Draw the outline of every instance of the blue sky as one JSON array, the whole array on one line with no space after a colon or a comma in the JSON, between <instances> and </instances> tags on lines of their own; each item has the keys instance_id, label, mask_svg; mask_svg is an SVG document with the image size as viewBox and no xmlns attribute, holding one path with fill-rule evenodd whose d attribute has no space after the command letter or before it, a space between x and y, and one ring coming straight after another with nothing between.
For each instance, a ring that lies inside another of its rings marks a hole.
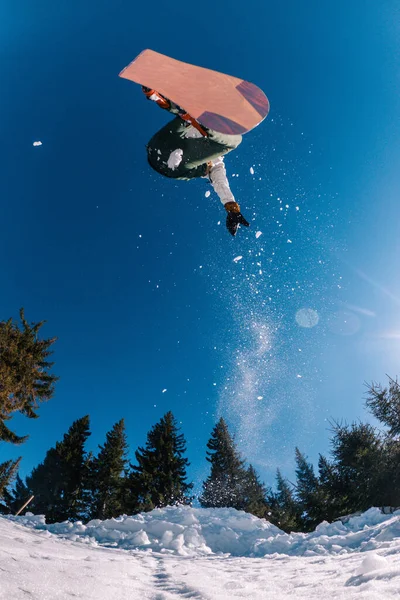
<instances>
[{"instance_id":1,"label":"blue sky","mask_svg":"<svg viewBox=\"0 0 400 600\"><path fill-rule=\"evenodd\" d=\"M92 432L90 448L95 450L115 421L125 416L131 452L144 442L147 431L168 409L173 411L187 439L192 478L198 483L206 475L205 446L218 415L225 416L243 453L267 483L273 483L276 466L292 477L296 444L315 462L319 452L329 452L329 419L364 419L364 382L397 375L400 356L399 203L399 78L398 3L364 1L219 3L207 9L191 4L178 10L158 1L140 6L128 1L40 2L34 6L24 0L0 6L1 66L0 70L1 156L0 318L17 317L21 305L30 321L47 319L43 334L57 337L54 372L61 377L54 400L41 407L39 420L13 419L17 432L31 437L21 449L2 445L2 459L23 454L22 473L27 475L76 418L90 413ZM232 239L225 230L223 209L213 193L206 199L207 181L177 182L161 178L146 165L145 143L169 116L145 100L136 85L117 77L121 69L146 47L182 60L235 75L258 84L270 98L270 116L225 160L232 190L252 225Z\"/></svg>"}]
</instances>

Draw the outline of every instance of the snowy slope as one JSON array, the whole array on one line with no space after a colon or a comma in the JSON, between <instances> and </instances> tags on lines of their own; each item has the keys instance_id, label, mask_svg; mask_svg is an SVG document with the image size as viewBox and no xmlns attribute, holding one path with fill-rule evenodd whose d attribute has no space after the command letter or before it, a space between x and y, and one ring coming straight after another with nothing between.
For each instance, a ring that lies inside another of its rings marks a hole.
<instances>
[{"instance_id":1,"label":"snowy slope","mask_svg":"<svg viewBox=\"0 0 400 600\"><path fill-rule=\"evenodd\" d=\"M322 524L311 534L285 534L269 523L233 509L198 509L180 507L156 510L150 513L100 522L46 525L43 517L0 518L0 600L28 599L41 600L72 598L106 600L165 600L188 598L200 600L246 598L250 600L300 598L309 599L334 598L391 599L400 595L400 512L385 516L374 508L346 523Z\"/></svg>"}]
</instances>

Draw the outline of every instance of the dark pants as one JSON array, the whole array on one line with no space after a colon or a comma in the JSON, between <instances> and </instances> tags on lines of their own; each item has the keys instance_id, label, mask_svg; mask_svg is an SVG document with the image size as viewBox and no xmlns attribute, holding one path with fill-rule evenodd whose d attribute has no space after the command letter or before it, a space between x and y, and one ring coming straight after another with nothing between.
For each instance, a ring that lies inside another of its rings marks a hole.
<instances>
[{"instance_id":1,"label":"dark pants","mask_svg":"<svg viewBox=\"0 0 400 600\"><path fill-rule=\"evenodd\" d=\"M147 144L148 161L151 167L164 176L177 179L188 179L205 176L207 172L207 163L229 152L238 146L243 138L239 135L225 135L208 129L208 137L184 137L190 125L179 117L176 117L155 134ZM168 166L169 155L178 149L183 151L181 163L173 169Z\"/></svg>"}]
</instances>

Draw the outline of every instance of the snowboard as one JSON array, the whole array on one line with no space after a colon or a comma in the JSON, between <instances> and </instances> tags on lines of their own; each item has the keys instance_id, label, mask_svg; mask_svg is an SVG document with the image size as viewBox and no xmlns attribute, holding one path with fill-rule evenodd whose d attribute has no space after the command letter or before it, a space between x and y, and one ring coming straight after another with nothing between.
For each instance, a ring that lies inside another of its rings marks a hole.
<instances>
[{"instance_id":1,"label":"snowboard","mask_svg":"<svg viewBox=\"0 0 400 600\"><path fill-rule=\"evenodd\" d=\"M219 72L180 61L146 48L129 65L122 70L119 76L156 91L176 104L180 107L205 127L223 134L243 134L248 132L259 124L267 115L269 111L269 102L263 91L255 85L242 79Z\"/></svg>"}]
</instances>

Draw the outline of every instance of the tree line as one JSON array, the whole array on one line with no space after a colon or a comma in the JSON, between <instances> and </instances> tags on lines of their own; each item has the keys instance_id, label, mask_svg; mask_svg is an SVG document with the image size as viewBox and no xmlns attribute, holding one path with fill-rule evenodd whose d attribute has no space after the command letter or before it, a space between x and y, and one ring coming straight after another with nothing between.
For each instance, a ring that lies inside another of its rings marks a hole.
<instances>
[{"instance_id":1,"label":"tree line","mask_svg":"<svg viewBox=\"0 0 400 600\"><path fill-rule=\"evenodd\" d=\"M317 471L299 449L295 449L296 473L295 482L288 481L278 468L274 490L262 482L255 468L243 458L225 420L221 417L212 431L207 446L206 456L210 469L197 500L202 507L232 507L267 519L285 531L310 531L323 520L331 521L343 515L367 509L371 506L400 507L400 389L397 381L390 379L386 388L374 383L368 387L366 405L380 426L360 422L350 424L332 423L330 458L319 455ZM124 514L133 514L161 507L180 504L189 505L194 501L193 486L187 475L186 441L173 414L169 411L148 431L145 446L136 449L134 462L128 461L128 445L124 419L119 420L107 434L96 455L86 450L86 443L90 435L89 415L75 421L61 440L48 450L44 459L24 480L17 473L19 461L7 461L0 465L0 510L4 513L15 513L30 496L35 495L28 509L37 514L45 514L47 521L106 519ZM53 363L48 361L54 339L40 340L38 334L43 323L28 324L21 310L21 326L12 321L0 322L0 441L22 444L25 438L18 437L5 424L18 411L34 419L39 403L52 397L57 378L49 373Z\"/></svg>"}]
</instances>

